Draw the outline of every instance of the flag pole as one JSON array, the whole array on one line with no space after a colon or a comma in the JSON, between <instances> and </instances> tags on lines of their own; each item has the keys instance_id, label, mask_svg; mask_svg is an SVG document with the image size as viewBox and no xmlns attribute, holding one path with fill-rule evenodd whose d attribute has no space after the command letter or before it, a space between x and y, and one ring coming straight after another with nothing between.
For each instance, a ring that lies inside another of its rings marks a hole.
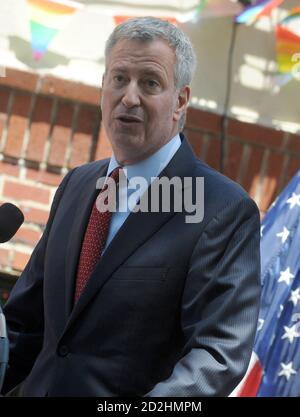
<instances>
[{"instance_id":1,"label":"flag pole","mask_svg":"<svg viewBox=\"0 0 300 417\"><path fill-rule=\"evenodd\" d=\"M234 21L233 24L229 49L227 71L227 76L225 97L223 109L223 114L221 118L220 146L220 169L221 173L225 173L226 151L227 138L228 118L228 114L231 94L232 74L232 70L234 51L236 37L237 27L238 24Z\"/></svg>"}]
</instances>

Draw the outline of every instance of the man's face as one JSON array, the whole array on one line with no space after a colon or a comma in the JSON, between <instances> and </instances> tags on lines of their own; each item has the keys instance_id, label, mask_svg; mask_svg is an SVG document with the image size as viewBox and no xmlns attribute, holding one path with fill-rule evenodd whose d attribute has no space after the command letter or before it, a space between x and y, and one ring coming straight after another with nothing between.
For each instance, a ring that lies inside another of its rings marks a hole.
<instances>
[{"instance_id":1,"label":"man's face","mask_svg":"<svg viewBox=\"0 0 300 417\"><path fill-rule=\"evenodd\" d=\"M174 77L175 53L164 40L156 40L148 42L142 42L134 40L121 40L115 45L109 55L103 80L101 105L104 127L118 162L122 164L131 164L147 158L172 138L178 132L178 123L180 116L187 106L190 91L188 86L182 88L180 92L176 90Z\"/></svg>"}]
</instances>

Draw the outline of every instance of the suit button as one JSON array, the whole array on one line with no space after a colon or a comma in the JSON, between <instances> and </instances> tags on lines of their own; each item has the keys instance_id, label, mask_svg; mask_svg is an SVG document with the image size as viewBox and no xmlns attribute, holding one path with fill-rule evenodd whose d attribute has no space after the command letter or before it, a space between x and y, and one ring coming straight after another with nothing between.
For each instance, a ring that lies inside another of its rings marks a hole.
<instances>
[{"instance_id":1,"label":"suit button","mask_svg":"<svg viewBox=\"0 0 300 417\"><path fill-rule=\"evenodd\" d=\"M58 354L59 356L64 357L68 355L69 354L69 350L68 346L64 345L61 345L58 350Z\"/></svg>"}]
</instances>

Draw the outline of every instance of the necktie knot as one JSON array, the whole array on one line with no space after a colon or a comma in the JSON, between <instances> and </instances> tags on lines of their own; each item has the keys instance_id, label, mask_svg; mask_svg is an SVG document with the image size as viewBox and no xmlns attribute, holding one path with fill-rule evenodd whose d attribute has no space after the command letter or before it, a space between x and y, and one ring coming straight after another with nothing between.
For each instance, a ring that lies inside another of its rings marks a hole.
<instances>
[{"instance_id":1,"label":"necktie knot","mask_svg":"<svg viewBox=\"0 0 300 417\"><path fill-rule=\"evenodd\" d=\"M120 176L121 167L119 166L115 168L114 168L110 175L108 176L111 178L117 183L119 182L119 174Z\"/></svg>"},{"instance_id":2,"label":"necktie knot","mask_svg":"<svg viewBox=\"0 0 300 417\"><path fill-rule=\"evenodd\" d=\"M113 170L107 178L106 181L99 195L101 194L101 192L106 191L109 185L109 183L112 179L114 181L116 185L119 183L120 176L120 172L122 168L119 166L113 169Z\"/></svg>"}]
</instances>

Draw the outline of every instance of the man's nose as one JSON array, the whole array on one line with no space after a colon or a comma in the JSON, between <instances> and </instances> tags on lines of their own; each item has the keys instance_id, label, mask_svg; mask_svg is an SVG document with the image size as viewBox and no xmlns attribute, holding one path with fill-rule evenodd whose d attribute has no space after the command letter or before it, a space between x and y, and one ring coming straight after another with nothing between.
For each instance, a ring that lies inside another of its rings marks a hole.
<instances>
[{"instance_id":1,"label":"man's nose","mask_svg":"<svg viewBox=\"0 0 300 417\"><path fill-rule=\"evenodd\" d=\"M139 90L137 84L133 81L127 84L122 100L122 103L128 108L134 107L135 106L139 106L140 104Z\"/></svg>"}]
</instances>

